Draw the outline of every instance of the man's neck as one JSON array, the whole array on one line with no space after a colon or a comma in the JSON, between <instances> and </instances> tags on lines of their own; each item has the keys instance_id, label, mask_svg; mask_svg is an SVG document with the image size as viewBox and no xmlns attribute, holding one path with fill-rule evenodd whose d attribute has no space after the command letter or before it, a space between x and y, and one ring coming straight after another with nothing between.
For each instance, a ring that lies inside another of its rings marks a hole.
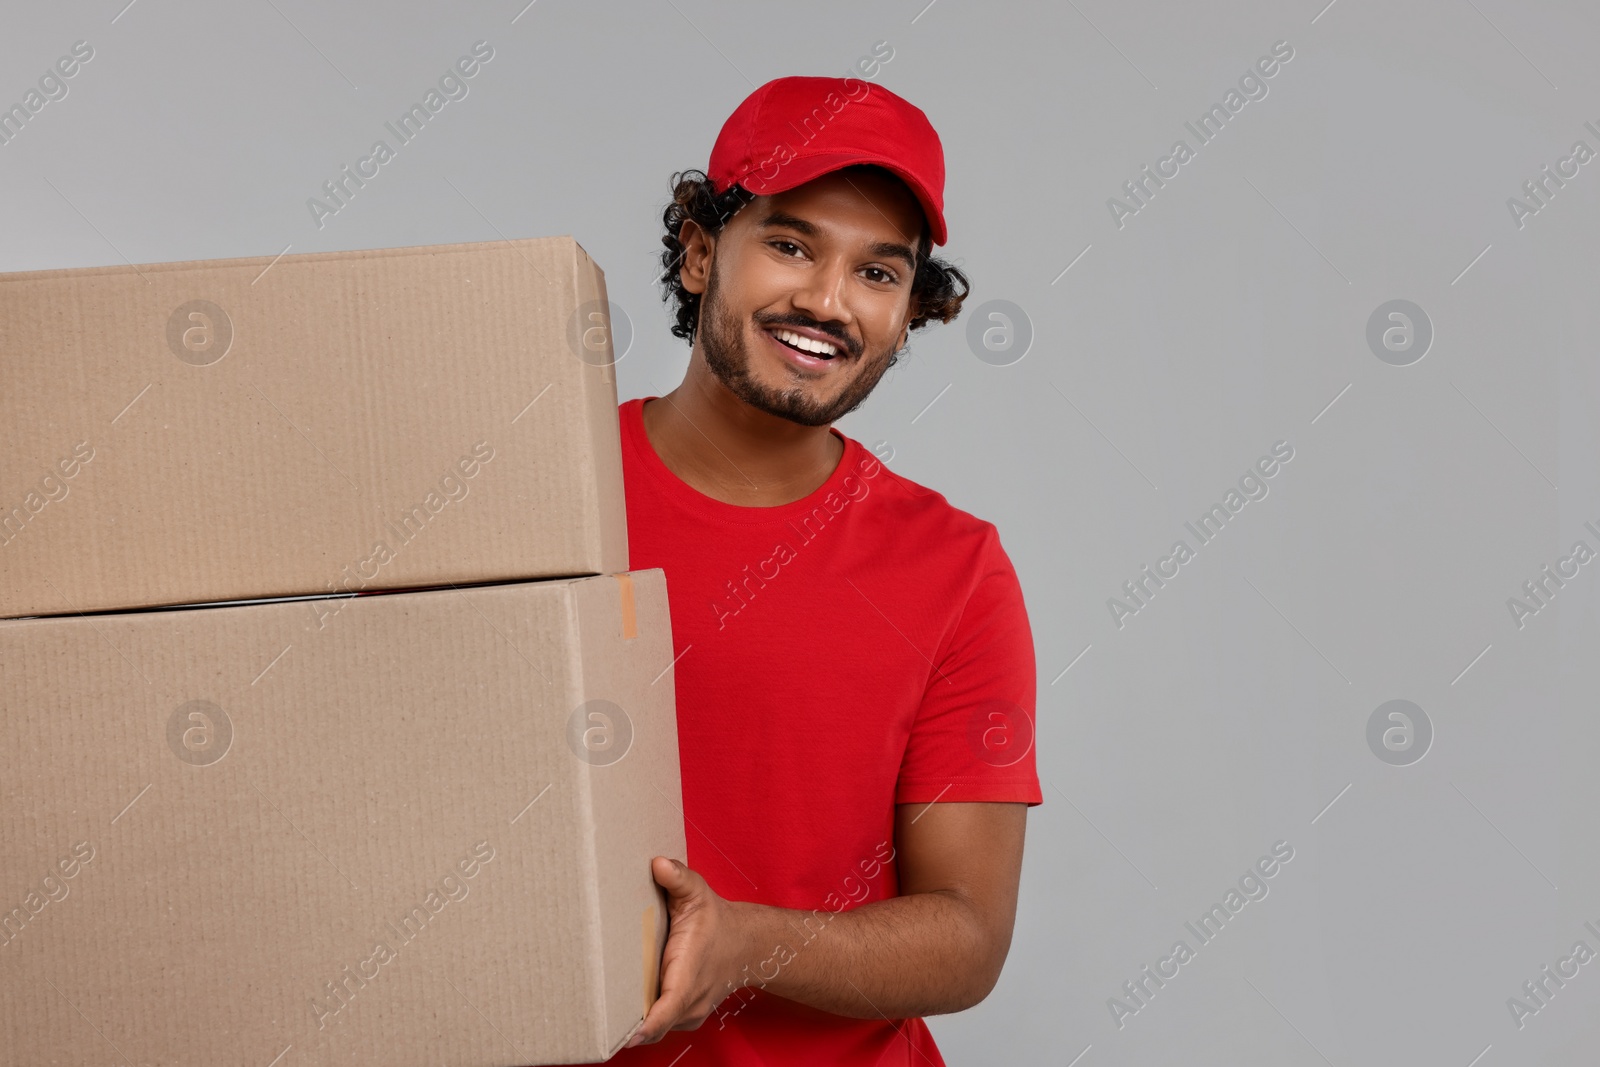
<instances>
[{"instance_id":1,"label":"man's neck","mask_svg":"<svg viewBox=\"0 0 1600 1067\"><path fill-rule=\"evenodd\" d=\"M825 427L804 426L752 407L729 392L696 355L683 382L667 395L642 405L642 420L650 444L670 471L698 492L729 504L751 507L773 507L804 498L825 483L843 457L843 443Z\"/></svg>"}]
</instances>

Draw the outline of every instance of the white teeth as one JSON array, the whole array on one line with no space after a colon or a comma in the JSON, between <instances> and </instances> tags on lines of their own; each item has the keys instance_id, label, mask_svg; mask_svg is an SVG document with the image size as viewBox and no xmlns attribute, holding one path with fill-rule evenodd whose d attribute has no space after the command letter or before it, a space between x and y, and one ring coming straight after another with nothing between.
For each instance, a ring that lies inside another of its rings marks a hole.
<instances>
[{"instance_id":1,"label":"white teeth","mask_svg":"<svg viewBox=\"0 0 1600 1067\"><path fill-rule=\"evenodd\" d=\"M804 351L833 356L838 355L839 349L831 344L814 340L790 331L780 329L773 332L780 340Z\"/></svg>"}]
</instances>

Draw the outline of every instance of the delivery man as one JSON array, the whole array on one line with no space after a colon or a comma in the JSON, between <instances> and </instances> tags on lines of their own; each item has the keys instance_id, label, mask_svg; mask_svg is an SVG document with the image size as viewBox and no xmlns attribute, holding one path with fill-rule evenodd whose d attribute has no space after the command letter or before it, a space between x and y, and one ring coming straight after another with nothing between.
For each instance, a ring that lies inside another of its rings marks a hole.
<instances>
[{"instance_id":1,"label":"delivery man","mask_svg":"<svg viewBox=\"0 0 1600 1067\"><path fill-rule=\"evenodd\" d=\"M880 86L852 78L783 77L760 87L725 122L704 172L680 174L665 216L664 294L693 356L677 389L620 404L631 567L665 569L671 616L687 857L654 857L652 874L668 895L671 925L660 970L660 997L614 1063L676 1065L942 1065L922 1015L963 1011L994 988L1012 939L1027 807L1042 802L1034 758L1035 654L1020 584L994 527L886 467L876 455L829 425L862 404L918 327L955 318L969 289L964 274L929 253L944 242L942 143L922 111Z\"/></svg>"}]
</instances>

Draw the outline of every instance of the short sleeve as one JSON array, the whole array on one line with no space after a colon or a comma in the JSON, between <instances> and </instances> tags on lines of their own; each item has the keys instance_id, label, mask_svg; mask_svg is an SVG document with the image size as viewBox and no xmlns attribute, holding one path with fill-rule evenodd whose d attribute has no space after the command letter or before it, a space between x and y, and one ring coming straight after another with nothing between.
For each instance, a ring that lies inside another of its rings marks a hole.
<instances>
[{"instance_id":1,"label":"short sleeve","mask_svg":"<svg viewBox=\"0 0 1600 1067\"><path fill-rule=\"evenodd\" d=\"M1013 566L991 524L977 560L977 574L949 641L931 676L912 727L896 788L895 803L1006 801L1041 804L1042 797L1035 759L1036 657L1023 594Z\"/></svg>"}]
</instances>

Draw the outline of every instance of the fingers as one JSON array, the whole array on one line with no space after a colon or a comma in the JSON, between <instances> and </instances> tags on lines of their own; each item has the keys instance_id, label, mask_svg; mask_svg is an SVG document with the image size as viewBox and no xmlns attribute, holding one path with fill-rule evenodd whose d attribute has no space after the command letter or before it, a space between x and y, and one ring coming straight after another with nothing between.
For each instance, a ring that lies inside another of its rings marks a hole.
<instances>
[{"instance_id":1,"label":"fingers","mask_svg":"<svg viewBox=\"0 0 1600 1067\"><path fill-rule=\"evenodd\" d=\"M639 1029L624 1047L631 1047L660 1040L682 1014L685 997L676 990L664 990L662 994L651 1007Z\"/></svg>"},{"instance_id":2,"label":"fingers","mask_svg":"<svg viewBox=\"0 0 1600 1067\"><path fill-rule=\"evenodd\" d=\"M644 1021L625 1047L656 1042L684 1021L690 997L685 987L693 984L704 953L703 934L696 937L694 923L681 924L703 904L702 891L709 888L702 878L681 862L664 856L654 856L651 861L652 877L668 893L671 925L661 967L661 994L648 1011Z\"/></svg>"}]
</instances>

